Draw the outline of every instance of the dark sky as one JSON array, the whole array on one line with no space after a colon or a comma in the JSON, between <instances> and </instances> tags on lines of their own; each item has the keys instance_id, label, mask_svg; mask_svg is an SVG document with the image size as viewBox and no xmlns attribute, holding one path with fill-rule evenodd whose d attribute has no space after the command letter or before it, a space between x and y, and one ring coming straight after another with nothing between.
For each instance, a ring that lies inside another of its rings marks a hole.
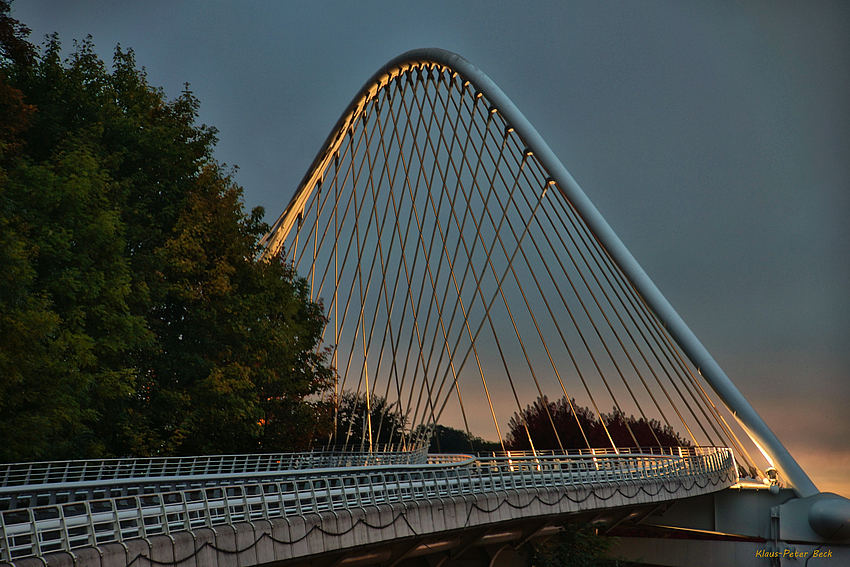
<instances>
[{"instance_id":1,"label":"dark sky","mask_svg":"<svg viewBox=\"0 0 850 567\"><path fill-rule=\"evenodd\" d=\"M464 2L277 2L17 0L12 14L33 29L33 41L57 31L67 52L89 33L107 62L116 43L133 48L151 83L175 98L186 81L202 103L201 120L220 129L217 159L240 168L236 180L244 187L247 206L264 206L271 221L281 212L340 113L366 79L387 60L411 48L436 46L458 53L490 75L533 124L694 332L821 488L850 494L850 152L850 4L843 2L497 2L493 0Z\"/></svg>"}]
</instances>

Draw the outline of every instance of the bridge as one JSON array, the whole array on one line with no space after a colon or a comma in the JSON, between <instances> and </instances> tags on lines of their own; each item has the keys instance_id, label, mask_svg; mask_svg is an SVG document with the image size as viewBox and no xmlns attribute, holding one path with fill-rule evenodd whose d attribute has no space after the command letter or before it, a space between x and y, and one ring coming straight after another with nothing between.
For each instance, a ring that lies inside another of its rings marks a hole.
<instances>
[{"instance_id":1,"label":"bridge","mask_svg":"<svg viewBox=\"0 0 850 567\"><path fill-rule=\"evenodd\" d=\"M429 48L409 52L389 62L366 82L338 121L282 215L261 242L265 256L281 256L308 280L312 297L324 303L327 320L324 336L336 374L335 432L325 446L310 453L10 464L0 468L0 561L17 566L235 565L520 565L523 543L545 541L569 521L589 521L603 531L627 529L615 552L661 565L780 565L799 558L815 566L824 554L850 562L850 501L820 492L648 277L543 140L504 93L484 73L454 53ZM427 447L442 425L458 429L469 438L499 439L499 451L428 455Z\"/></svg>"}]
</instances>

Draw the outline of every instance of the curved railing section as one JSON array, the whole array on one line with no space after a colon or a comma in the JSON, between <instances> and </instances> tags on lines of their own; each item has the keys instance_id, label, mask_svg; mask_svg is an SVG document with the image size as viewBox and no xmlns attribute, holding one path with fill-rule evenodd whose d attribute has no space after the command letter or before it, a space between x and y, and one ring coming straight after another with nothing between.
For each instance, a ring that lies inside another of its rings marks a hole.
<instances>
[{"instance_id":1,"label":"curved railing section","mask_svg":"<svg viewBox=\"0 0 850 567\"><path fill-rule=\"evenodd\" d=\"M119 480L214 475L241 475L309 469L408 464L423 464L428 462L427 446L408 451L389 445L377 447L375 451L341 451L330 449L293 453L259 454L149 458L55 461L0 464L0 488L47 484L93 482Z\"/></svg>"},{"instance_id":2,"label":"curved railing section","mask_svg":"<svg viewBox=\"0 0 850 567\"><path fill-rule=\"evenodd\" d=\"M678 488L658 492L661 499L668 499L681 487L713 485L718 489L732 485L737 479L735 462L730 449L704 448L681 456L641 454L522 456L498 456L474 459L468 456L432 456L430 465L389 465L376 468L350 467L332 469L289 471L272 480L83 501L3 511L0 515L1 560L11 561L18 558L158 535L229 524L357 509L377 505L435 501L508 491L536 491L540 490L637 486L659 483Z\"/></svg>"}]
</instances>

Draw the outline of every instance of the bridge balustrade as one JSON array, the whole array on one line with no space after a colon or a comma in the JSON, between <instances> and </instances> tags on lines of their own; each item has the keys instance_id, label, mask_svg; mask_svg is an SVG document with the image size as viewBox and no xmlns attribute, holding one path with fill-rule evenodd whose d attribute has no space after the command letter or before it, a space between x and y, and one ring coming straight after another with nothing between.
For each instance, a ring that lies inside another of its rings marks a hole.
<instances>
[{"instance_id":1,"label":"bridge balustrade","mask_svg":"<svg viewBox=\"0 0 850 567\"><path fill-rule=\"evenodd\" d=\"M4 511L0 515L2 559L6 560L93 545L233 523L362 508L384 504L438 500L492 492L540 490L555 487L669 481L725 472L735 474L736 467L730 449L712 449L685 452L682 456L642 454L522 455L480 457L476 459L468 456L429 456L430 465L384 465L378 468L355 467L284 471L273 481L90 500Z\"/></svg>"},{"instance_id":2,"label":"bridge balustrade","mask_svg":"<svg viewBox=\"0 0 850 567\"><path fill-rule=\"evenodd\" d=\"M374 451L343 451L331 449L297 453L231 455L189 457L177 457L62 461L0 464L0 487L100 481L208 475L228 475L326 468L412 464L423 464L428 462L427 447L422 446L413 450L403 450L393 445L381 445Z\"/></svg>"},{"instance_id":3,"label":"bridge balustrade","mask_svg":"<svg viewBox=\"0 0 850 567\"><path fill-rule=\"evenodd\" d=\"M394 446L388 445L373 453L328 450L276 455L237 455L201 457L152 459L119 459L88 462L81 461L44 462L0 465L0 511L47 505L194 489L231 484L258 483L297 470L310 470L333 468L423 464L430 461L424 447L399 453ZM468 459L468 456L447 456L441 460L445 462Z\"/></svg>"}]
</instances>

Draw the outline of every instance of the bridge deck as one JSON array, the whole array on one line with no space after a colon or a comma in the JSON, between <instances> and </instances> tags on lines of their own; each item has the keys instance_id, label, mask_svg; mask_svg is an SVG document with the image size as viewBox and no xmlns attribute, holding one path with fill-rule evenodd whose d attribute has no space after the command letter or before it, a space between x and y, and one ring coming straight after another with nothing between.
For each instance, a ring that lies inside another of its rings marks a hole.
<instances>
[{"instance_id":1,"label":"bridge deck","mask_svg":"<svg viewBox=\"0 0 850 567\"><path fill-rule=\"evenodd\" d=\"M383 506L395 510L394 523L401 513L413 534L421 531L411 526L422 521L409 513L436 503L444 510L446 502L480 512L508 502L513 507L526 505L534 499L540 505L553 502L548 513L563 513L573 510L614 507L670 499L723 489L737 482L735 461L729 449L700 448L675 455L627 454L471 457L467 456L431 456L428 463L324 468L272 471L262 465L251 471L188 475L177 472L169 477L102 478L55 483L26 483L0 488L2 559L6 561L92 547L240 523L291 519L334 531L326 522L338 523L340 511L355 519ZM492 518L490 512L482 515L493 521L504 521L500 513ZM493 498L505 500L494 505Z\"/></svg>"}]
</instances>

